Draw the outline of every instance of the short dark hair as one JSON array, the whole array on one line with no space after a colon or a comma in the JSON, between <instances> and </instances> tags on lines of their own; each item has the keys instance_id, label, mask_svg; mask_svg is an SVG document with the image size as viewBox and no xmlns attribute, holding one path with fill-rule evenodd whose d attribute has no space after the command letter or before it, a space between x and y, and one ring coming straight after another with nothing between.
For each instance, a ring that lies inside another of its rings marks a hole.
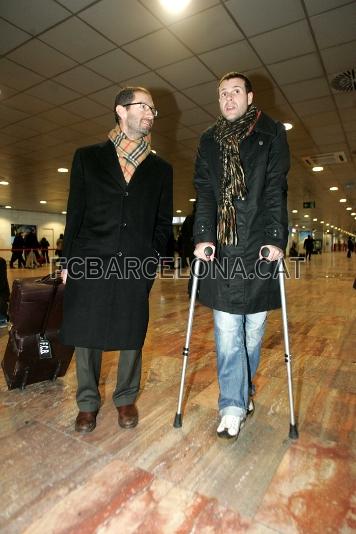
<instances>
[{"instance_id":1,"label":"short dark hair","mask_svg":"<svg viewBox=\"0 0 356 534\"><path fill-rule=\"evenodd\" d=\"M234 71L233 71L226 74L219 80L218 85L218 89L223 81L235 78L239 78L243 80L245 85L246 93L253 92L252 85L251 81L244 75L238 72Z\"/></svg>"},{"instance_id":2,"label":"short dark hair","mask_svg":"<svg viewBox=\"0 0 356 534\"><path fill-rule=\"evenodd\" d=\"M117 113L116 110L117 105L126 105L131 103L134 99L136 91L143 92L151 97L151 93L145 88L136 86L129 86L120 90L120 92L116 95L114 105L114 110L115 120L118 125L120 118Z\"/></svg>"}]
</instances>

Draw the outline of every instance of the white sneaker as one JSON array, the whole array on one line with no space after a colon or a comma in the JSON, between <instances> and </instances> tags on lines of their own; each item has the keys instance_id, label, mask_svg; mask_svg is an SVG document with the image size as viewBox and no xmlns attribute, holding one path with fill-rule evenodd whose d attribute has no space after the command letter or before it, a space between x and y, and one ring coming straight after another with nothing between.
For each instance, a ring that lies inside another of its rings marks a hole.
<instances>
[{"instance_id":1,"label":"white sneaker","mask_svg":"<svg viewBox=\"0 0 356 534\"><path fill-rule=\"evenodd\" d=\"M217 436L230 439L233 438L237 438L240 430L244 426L245 417L230 415L223 416L217 429Z\"/></svg>"}]
</instances>

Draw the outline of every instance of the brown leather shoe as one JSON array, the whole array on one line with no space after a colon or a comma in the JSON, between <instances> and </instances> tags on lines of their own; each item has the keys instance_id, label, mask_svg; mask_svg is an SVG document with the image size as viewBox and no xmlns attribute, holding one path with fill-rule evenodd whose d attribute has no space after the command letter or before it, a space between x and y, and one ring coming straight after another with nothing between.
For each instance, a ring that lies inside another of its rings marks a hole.
<instances>
[{"instance_id":1,"label":"brown leather shoe","mask_svg":"<svg viewBox=\"0 0 356 534\"><path fill-rule=\"evenodd\" d=\"M78 432L83 433L87 433L91 432L95 429L96 425L96 418L98 411L91 412L79 411L75 423L75 430Z\"/></svg>"},{"instance_id":2,"label":"brown leather shoe","mask_svg":"<svg viewBox=\"0 0 356 534\"><path fill-rule=\"evenodd\" d=\"M127 429L136 427L138 423L138 412L135 404L126 405L117 407L118 413L118 423L120 427Z\"/></svg>"}]
</instances>

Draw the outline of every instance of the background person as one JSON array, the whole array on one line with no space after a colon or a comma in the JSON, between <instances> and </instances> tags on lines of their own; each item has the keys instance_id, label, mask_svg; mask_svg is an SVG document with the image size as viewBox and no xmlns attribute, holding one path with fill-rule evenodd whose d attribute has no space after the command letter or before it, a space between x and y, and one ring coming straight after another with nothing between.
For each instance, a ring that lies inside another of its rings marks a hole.
<instances>
[{"instance_id":1,"label":"background person","mask_svg":"<svg viewBox=\"0 0 356 534\"><path fill-rule=\"evenodd\" d=\"M18 232L15 236L12 245L12 255L10 261L10 268L14 268L14 262L18 261L18 268L25 267L25 261L23 257L23 253L25 245L25 243L22 232Z\"/></svg>"},{"instance_id":2,"label":"background person","mask_svg":"<svg viewBox=\"0 0 356 534\"><path fill-rule=\"evenodd\" d=\"M50 264L48 251L50 244L46 238L44 237L41 238L40 244L42 256L44 259L45 263Z\"/></svg>"},{"instance_id":3,"label":"background person","mask_svg":"<svg viewBox=\"0 0 356 534\"><path fill-rule=\"evenodd\" d=\"M311 254L313 253L314 247L314 241L311 235L309 234L307 238L304 240L304 244L303 246L305 250L305 256L307 260L308 258L310 262L311 258Z\"/></svg>"},{"instance_id":4,"label":"background person","mask_svg":"<svg viewBox=\"0 0 356 534\"><path fill-rule=\"evenodd\" d=\"M287 243L288 229L286 176L290 165L289 151L284 126L268 117L254 106L252 87L249 79L236 71L225 75L218 84L218 94L221 114L214 125L202 134L196 159L195 182L197 193L197 206L194 229L195 254L199 259L208 260L208 275L200 280L199 300L213 310L219 385L220 389L219 408L221 418L217 431L219 437L236 438L245 420L248 411L253 411L253 404L249 400L249 393L253 392L252 380L258 367L267 311L281 306L278 279L272 275ZM268 261L256 263L264 246L269 248ZM218 272L215 259L227 267L227 276ZM210 258L206 257L204 251L209 244L214 251ZM256 276L257 267L263 276Z\"/></svg>"}]
</instances>

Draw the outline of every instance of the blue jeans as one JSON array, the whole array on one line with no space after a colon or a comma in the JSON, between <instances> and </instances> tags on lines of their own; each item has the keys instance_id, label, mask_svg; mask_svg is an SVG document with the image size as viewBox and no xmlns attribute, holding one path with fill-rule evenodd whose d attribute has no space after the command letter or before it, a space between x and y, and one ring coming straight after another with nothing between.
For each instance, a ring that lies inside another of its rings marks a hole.
<instances>
[{"instance_id":1,"label":"blue jeans","mask_svg":"<svg viewBox=\"0 0 356 534\"><path fill-rule=\"evenodd\" d=\"M253 314L241 315L214 310L214 327L217 355L218 380L220 389L219 402L220 415L232 415L245 417L249 399L249 387L256 372L259 364L262 339L264 333L267 311Z\"/></svg>"}]
</instances>

